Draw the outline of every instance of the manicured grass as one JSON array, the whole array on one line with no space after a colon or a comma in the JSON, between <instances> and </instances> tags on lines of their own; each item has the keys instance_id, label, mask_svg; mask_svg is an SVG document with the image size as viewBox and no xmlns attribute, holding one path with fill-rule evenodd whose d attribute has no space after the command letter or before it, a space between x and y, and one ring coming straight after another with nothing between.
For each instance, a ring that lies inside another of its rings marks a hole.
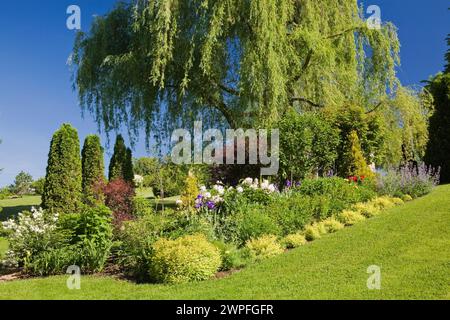
<instances>
[{"instance_id":1,"label":"manicured grass","mask_svg":"<svg viewBox=\"0 0 450 320\"><path fill-rule=\"evenodd\" d=\"M150 188L137 188L136 191L136 196L140 198L146 198L151 199L155 198L154 191L153 193L153 188L149 187Z\"/></svg>"},{"instance_id":2,"label":"manicured grass","mask_svg":"<svg viewBox=\"0 0 450 320\"><path fill-rule=\"evenodd\" d=\"M82 278L80 291L71 291L66 288L66 276L0 283L0 298L5 299L450 299L450 186L443 186L436 189L432 194L388 211L381 215L322 238L288 253L249 267L227 278L183 285L140 285L107 277L86 276ZM368 277L367 268L373 264L381 267L381 290L369 290L366 285Z\"/></svg>"},{"instance_id":3,"label":"manicured grass","mask_svg":"<svg viewBox=\"0 0 450 320\"><path fill-rule=\"evenodd\" d=\"M156 199L152 188L138 188L136 191L136 196L139 198L146 198L150 200L151 204L153 204L159 210L161 210L163 205L168 208L175 208L176 206L176 202L180 197L181 196L166 197L168 198L160 199Z\"/></svg>"},{"instance_id":4,"label":"manicured grass","mask_svg":"<svg viewBox=\"0 0 450 320\"><path fill-rule=\"evenodd\" d=\"M0 213L0 221L4 221L14 216L23 211L32 209L30 207L39 207L41 203L41 196L25 196L25 197L14 199L10 199L0 200L0 207L4 208Z\"/></svg>"}]
</instances>

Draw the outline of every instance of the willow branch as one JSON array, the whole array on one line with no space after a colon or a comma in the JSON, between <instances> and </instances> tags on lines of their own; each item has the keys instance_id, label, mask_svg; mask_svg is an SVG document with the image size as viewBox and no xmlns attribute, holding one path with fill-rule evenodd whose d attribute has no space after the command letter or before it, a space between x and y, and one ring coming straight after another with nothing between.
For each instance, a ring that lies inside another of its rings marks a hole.
<instances>
[{"instance_id":1,"label":"willow branch","mask_svg":"<svg viewBox=\"0 0 450 320\"><path fill-rule=\"evenodd\" d=\"M368 114L369 114L375 111L380 107L383 105L383 101L381 101L370 110L365 113Z\"/></svg>"},{"instance_id":2,"label":"willow branch","mask_svg":"<svg viewBox=\"0 0 450 320\"><path fill-rule=\"evenodd\" d=\"M294 97L290 99L292 103L297 101L306 103L314 107L319 108L323 108L324 106L324 105L316 103L306 98L300 97Z\"/></svg>"}]
</instances>

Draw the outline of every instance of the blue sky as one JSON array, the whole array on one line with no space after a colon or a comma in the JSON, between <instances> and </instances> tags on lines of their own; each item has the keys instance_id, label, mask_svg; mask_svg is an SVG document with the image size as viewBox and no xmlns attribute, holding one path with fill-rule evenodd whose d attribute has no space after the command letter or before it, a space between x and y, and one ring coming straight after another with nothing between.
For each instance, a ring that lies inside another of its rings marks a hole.
<instances>
[{"instance_id":1,"label":"blue sky","mask_svg":"<svg viewBox=\"0 0 450 320\"><path fill-rule=\"evenodd\" d=\"M38 1L25 0L21 1L1 1L0 8L0 137L3 141L0 145L0 168L5 168L0 174L0 187L12 183L16 174L22 170L29 172L36 178L43 176L45 172L49 144L53 132L64 122L70 122L78 129L81 141L88 134L97 132L97 126L88 113L83 120L78 106L76 93L72 91L69 68L66 63L73 45L74 33L66 28L67 6L74 4L80 6L82 13L82 29L87 32L92 16L106 13L114 4L116 0L44 0ZM364 2L366 6L374 4L380 6L383 20L392 21L399 29L399 35L402 46L401 54L402 64L398 71L403 84L414 85L443 69L446 48L445 39L450 30L450 4L448 0L423 1L419 0L370 0ZM135 152L136 157L146 155L142 137L141 142L136 145ZM107 158L111 155L108 149Z\"/></svg>"}]
</instances>

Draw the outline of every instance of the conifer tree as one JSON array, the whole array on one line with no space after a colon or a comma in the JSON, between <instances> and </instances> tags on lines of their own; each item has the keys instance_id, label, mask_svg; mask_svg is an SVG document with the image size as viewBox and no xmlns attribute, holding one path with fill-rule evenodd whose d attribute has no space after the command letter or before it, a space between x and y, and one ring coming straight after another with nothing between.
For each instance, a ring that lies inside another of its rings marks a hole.
<instances>
[{"instance_id":1,"label":"conifer tree","mask_svg":"<svg viewBox=\"0 0 450 320\"><path fill-rule=\"evenodd\" d=\"M109 180L112 181L118 179L122 179L130 183L132 183L134 179L133 167L132 158L132 152L130 148L126 148L126 146L122 135L118 135L115 143L113 156L112 156L109 168Z\"/></svg>"},{"instance_id":2,"label":"conifer tree","mask_svg":"<svg viewBox=\"0 0 450 320\"><path fill-rule=\"evenodd\" d=\"M60 213L71 213L76 212L80 205L82 186L82 168L80 154L80 144L77 131L69 124L63 124L61 128L55 132L51 142L49 154L43 195L42 196L42 208L54 210Z\"/></svg>"},{"instance_id":3,"label":"conifer tree","mask_svg":"<svg viewBox=\"0 0 450 320\"><path fill-rule=\"evenodd\" d=\"M101 188L105 181L104 172L104 160L103 149L100 141L100 137L96 135L90 135L86 137L82 151L82 186L84 201L89 204L103 203L104 199Z\"/></svg>"},{"instance_id":4,"label":"conifer tree","mask_svg":"<svg viewBox=\"0 0 450 320\"><path fill-rule=\"evenodd\" d=\"M127 150L124 139L123 139L122 135L118 135L115 144L112 158L109 167L109 182L118 179L124 179L124 164L126 160L127 156Z\"/></svg>"},{"instance_id":5,"label":"conifer tree","mask_svg":"<svg viewBox=\"0 0 450 320\"><path fill-rule=\"evenodd\" d=\"M126 156L124 164L124 180L131 183L134 181L134 175L133 164L132 151L129 147L126 152Z\"/></svg>"},{"instance_id":6,"label":"conifer tree","mask_svg":"<svg viewBox=\"0 0 450 320\"><path fill-rule=\"evenodd\" d=\"M347 147L348 148L344 156L344 172L348 177L353 176L359 177L372 178L374 174L368 166L361 149L361 145L356 131L351 131L348 136Z\"/></svg>"}]
</instances>

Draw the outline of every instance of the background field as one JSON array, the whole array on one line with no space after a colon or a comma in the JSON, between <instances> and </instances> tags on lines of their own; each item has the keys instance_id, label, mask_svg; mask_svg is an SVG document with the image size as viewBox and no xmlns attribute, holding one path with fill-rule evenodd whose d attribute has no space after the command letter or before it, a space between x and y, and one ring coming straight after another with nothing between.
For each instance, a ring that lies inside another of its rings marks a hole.
<instances>
[{"instance_id":1,"label":"background field","mask_svg":"<svg viewBox=\"0 0 450 320\"><path fill-rule=\"evenodd\" d=\"M139 285L109 277L95 276L82 277L82 288L79 292L66 289L66 276L0 283L0 299L450 299L450 249L450 186L440 186L432 194L388 211L381 215L334 234L330 234L312 243L257 265L252 266L227 278L183 285L155 285L151 284ZM367 269L371 265L381 266L382 278L382 290L368 290L366 284L368 278Z\"/></svg>"}]
</instances>

